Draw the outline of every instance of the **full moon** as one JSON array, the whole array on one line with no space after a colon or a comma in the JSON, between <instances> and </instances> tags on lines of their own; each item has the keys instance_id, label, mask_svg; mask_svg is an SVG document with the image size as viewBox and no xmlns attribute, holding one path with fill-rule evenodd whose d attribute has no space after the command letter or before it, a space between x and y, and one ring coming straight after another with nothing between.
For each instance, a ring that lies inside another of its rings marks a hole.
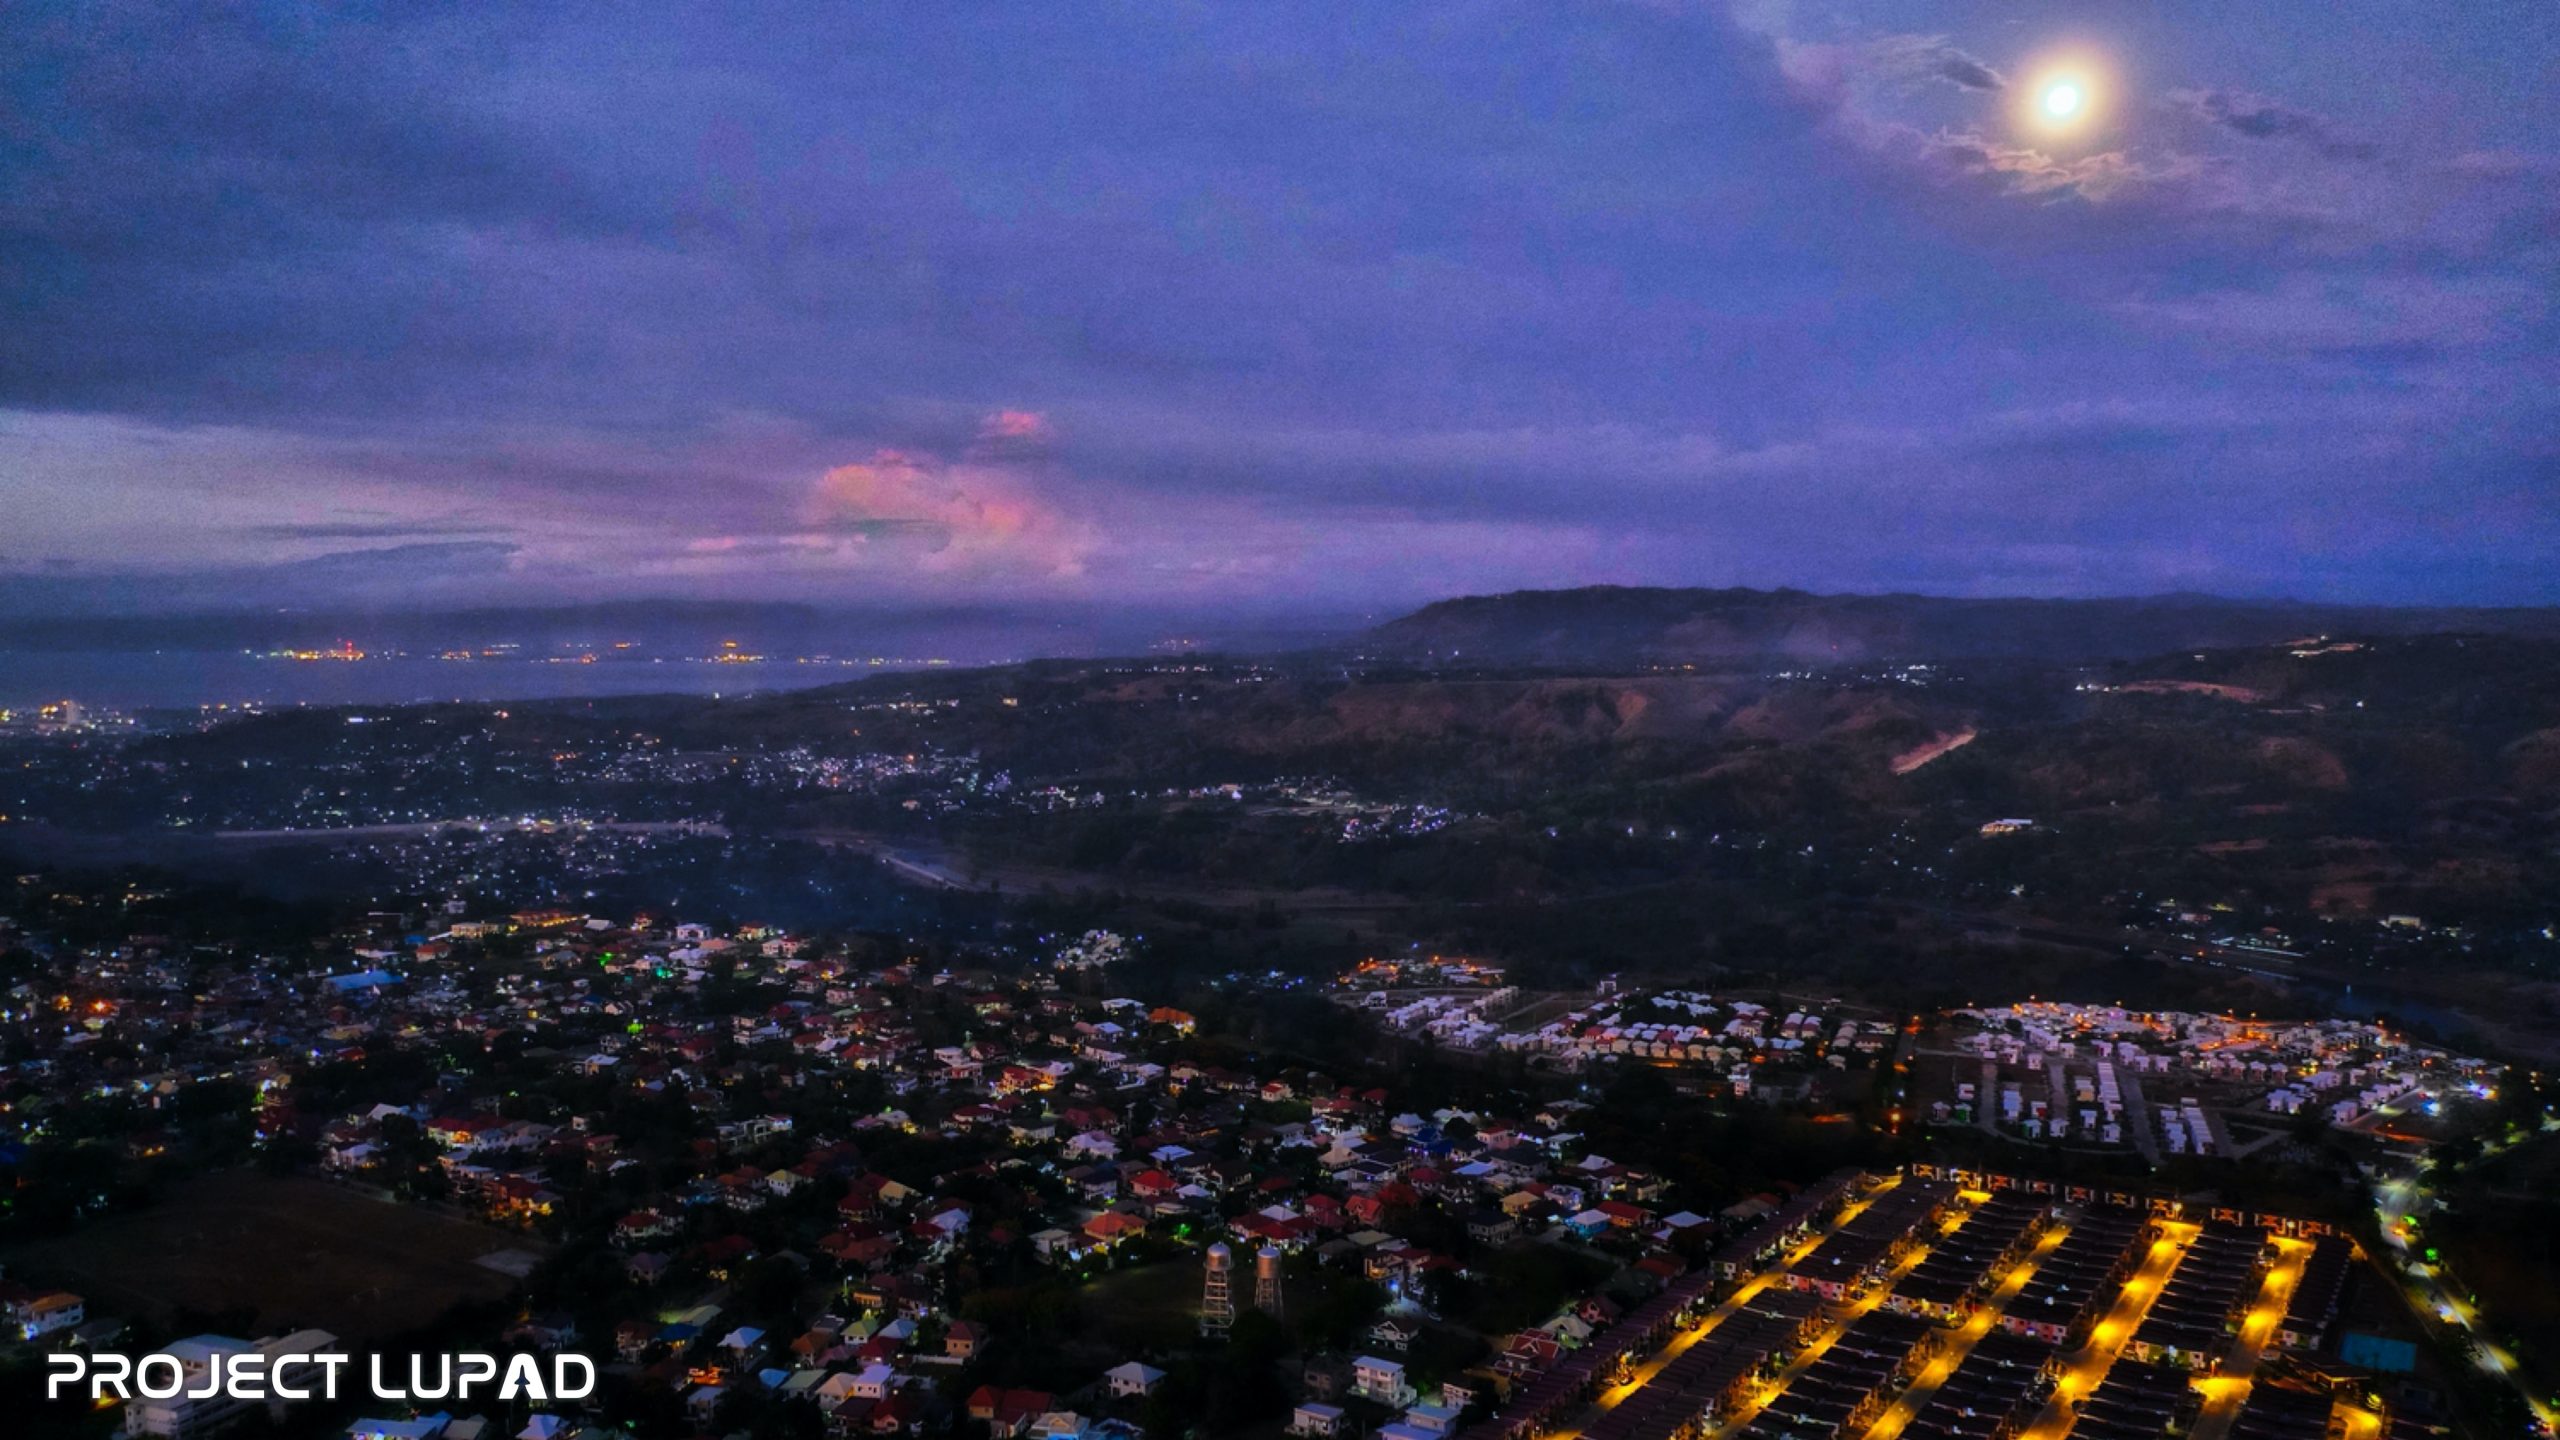
<instances>
[{"instance_id":1,"label":"full moon","mask_svg":"<svg viewBox=\"0 0 2560 1440\"><path fill-rule=\"evenodd\" d=\"M2056 142L2065 142L2105 122L2114 88L2106 60L2086 49L2053 51L2031 62L2023 71L2024 80L2012 92L2009 114L2023 131Z\"/></svg>"}]
</instances>

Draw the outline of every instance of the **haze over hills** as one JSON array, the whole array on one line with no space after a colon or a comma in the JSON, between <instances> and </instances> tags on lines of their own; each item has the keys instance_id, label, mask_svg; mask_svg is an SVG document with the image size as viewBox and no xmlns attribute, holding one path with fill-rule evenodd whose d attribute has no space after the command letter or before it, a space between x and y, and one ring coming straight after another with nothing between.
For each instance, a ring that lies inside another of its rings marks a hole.
<instances>
[{"instance_id":1,"label":"haze over hills","mask_svg":"<svg viewBox=\"0 0 2560 1440\"><path fill-rule=\"evenodd\" d=\"M624 601L568 606L0 615L0 651L225 651L333 645L413 650L507 642L529 651L633 644L648 652L706 651L733 640L777 654L866 653L884 646L970 665L1033 657L1134 654L1179 647L1252 654L1342 650L1383 659L1593 668L1732 660L1796 659L1818 663L1969 658L2061 661L2138 658L2182 651L2273 644L2316 633L2391 636L2460 632L2560 639L2560 607L2399 607L2188 595L2075 599L1604 586L1453 597L1365 629L1342 613L1286 614L985 605L890 609L764 602Z\"/></svg>"},{"instance_id":2,"label":"haze over hills","mask_svg":"<svg viewBox=\"0 0 2560 1440\"><path fill-rule=\"evenodd\" d=\"M1456 598L1433 604L1367 632L1362 644L1370 653L1417 658L1570 666L1677 663L1777 656L1830 664L1878 659L2000 658L2058 660L2128 659L2179 651L2274 644L2309 634L2407 635L2455 632L2560 637L2560 609L2362 606L2188 595L2084 599L1962 598L1906 594L1815 594L1799 590L1597 587Z\"/></svg>"}]
</instances>

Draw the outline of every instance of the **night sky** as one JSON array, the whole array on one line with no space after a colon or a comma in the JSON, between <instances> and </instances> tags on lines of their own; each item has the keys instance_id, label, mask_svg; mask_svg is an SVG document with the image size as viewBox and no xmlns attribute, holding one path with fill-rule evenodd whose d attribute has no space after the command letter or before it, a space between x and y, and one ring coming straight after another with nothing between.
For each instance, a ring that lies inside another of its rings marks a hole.
<instances>
[{"instance_id":1,"label":"night sky","mask_svg":"<svg viewBox=\"0 0 2560 1440\"><path fill-rule=\"evenodd\" d=\"M0 15L0 605L60 609L522 603L645 596L1334 613L1482 591L1609 581L1984 594L2216 593L2414 601L2560 602L2560 5L2518 3L1874 3L970 4L284 6L208 20L199 6L32 3Z\"/></svg>"}]
</instances>

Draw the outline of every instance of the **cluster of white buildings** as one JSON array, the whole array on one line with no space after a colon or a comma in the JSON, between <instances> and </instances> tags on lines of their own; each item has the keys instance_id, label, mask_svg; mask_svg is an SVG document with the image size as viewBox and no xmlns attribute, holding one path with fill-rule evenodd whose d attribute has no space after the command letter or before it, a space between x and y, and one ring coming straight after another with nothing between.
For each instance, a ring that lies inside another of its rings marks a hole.
<instances>
[{"instance_id":1,"label":"cluster of white buildings","mask_svg":"<svg viewBox=\"0 0 2560 1440\"><path fill-rule=\"evenodd\" d=\"M1891 1044L1893 1028L1889 1022L1834 1018L1807 1011L1777 1012L1748 1000L1721 1000L1698 990L1665 990L1641 995L1608 997L1531 1029L1505 1032L1495 1042L1503 1050L1553 1056L1576 1066L1604 1057L1742 1067L1731 1075L1739 1089L1748 1089L1750 1064L1779 1060L1824 1061L1844 1069L1851 1053L1880 1051Z\"/></svg>"},{"instance_id":2,"label":"cluster of white buildings","mask_svg":"<svg viewBox=\"0 0 2560 1440\"><path fill-rule=\"evenodd\" d=\"M2165 1146L2170 1155L2193 1153L2200 1156L2215 1154L2220 1148L2209 1120L2195 1097L2184 1097L2176 1108L2163 1105L2156 1107Z\"/></svg>"},{"instance_id":3,"label":"cluster of white buildings","mask_svg":"<svg viewBox=\"0 0 2560 1440\"><path fill-rule=\"evenodd\" d=\"M2268 1111L2289 1115L2298 1114L2308 1105L2326 1105L2332 1124L2342 1126L2354 1123L2379 1107L2422 1090L2421 1078L2408 1072L2386 1072L2378 1077L2370 1077L2350 1094L2344 1092L2357 1082L2341 1071L2322 1070L2303 1077L2295 1083L2278 1086L2264 1096ZM2474 1093L2485 1094L2485 1080L2470 1082Z\"/></svg>"},{"instance_id":4,"label":"cluster of white buildings","mask_svg":"<svg viewBox=\"0 0 2560 1440\"><path fill-rule=\"evenodd\" d=\"M2313 1105L2326 1106L2332 1124L2349 1125L2384 1104L2422 1093L2429 1099L2456 1092L2489 1096L2497 1068L2489 1062L2420 1045L2373 1023L2348 1020L2267 1020L2204 1012L2135 1010L2120 1006L2033 1001L2008 1006L1957 1011L1982 1027L1956 1041L1959 1048L1993 1062L2034 1072L2060 1070L2076 1103L2051 1117L2036 1103L2021 1109L2017 1085L2003 1085L2002 1119L2035 1133L2067 1138L2075 1111L2080 1135L2110 1144L2123 1142L2123 1074L2244 1092L2218 1104L2185 1094L2171 1104L2155 1088L2152 1098L2164 1147L2169 1154L2215 1155L2223 1143L2208 1110L2241 1108L2292 1116Z\"/></svg>"},{"instance_id":5,"label":"cluster of white buildings","mask_svg":"<svg viewBox=\"0 0 2560 1440\"><path fill-rule=\"evenodd\" d=\"M1519 1002L1517 987L1505 986L1490 991L1453 994L1403 995L1393 991L1378 990L1362 992L1363 1005L1378 1012L1377 1019L1386 1028L1402 1035L1431 1035L1441 1046L1477 1052L1497 1045L1505 1035L1502 1027L1486 1017L1503 1013Z\"/></svg>"},{"instance_id":6,"label":"cluster of white buildings","mask_svg":"<svg viewBox=\"0 0 2560 1440\"><path fill-rule=\"evenodd\" d=\"M1131 953L1129 941L1118 933L1095 928L1059 950L1054 962L1058 969L1069 970L1100 969L1127 959Z\"/></svg>"},{"instance_id":7,"label":"cluster of white buildings","mask_svg":"<svg viewBox=\"0 0 2560 1440\"><path fill-rule=\"evenodd\" d=\"M2070 1104L2039 1096L2031 1098L2026 1083L2005 1081L1996 1087L2000 1124L2031 1139L2069 1140L2076 1135L2110 1145L2122 1143L2122 1099L2111 1064L2099 1060L2092 1072L2068 1073L2059 1063L2053 1068L2077 1089ZM1933 1118L1942 1123L1951 1119L1970 1124L1976 1107L1983 1103L1975 1084L1968 1082L1957 1085L1957 1103L1951 1107L1942 1102ZM2030 1054L2025 1065L2032 1076L2045 1072L2044 1056Z\"/></svg>"}]
</instances>

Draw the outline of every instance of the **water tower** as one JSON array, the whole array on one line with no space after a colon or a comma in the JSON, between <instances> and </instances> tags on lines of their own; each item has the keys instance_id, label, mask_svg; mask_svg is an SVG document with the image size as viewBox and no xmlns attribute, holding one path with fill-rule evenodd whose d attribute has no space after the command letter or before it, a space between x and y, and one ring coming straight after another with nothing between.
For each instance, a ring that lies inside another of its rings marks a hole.
<instances>
[{"instance_id":1,"label":"water tower","mask_svg":"<svg viewBox=\"0 0 2560 1440\"><path fill-rule=\"evenodd\" d=\"M1256 1259L1255 1307L1276 1320L1283 1315L1283 1282L1281 1253L1274 1247L1266 1245L1259 1250Z\"/></svg>"},{"instance_id":2,"label":"water tower","mask_svg":"<svg viewBox=\"0 0 2560 1440\"><path fill-rule=\"evenodd\" d=\"M1200 1318L1200 1328L1203 1335L1224 1335L1232 1326L1237 1315L1232 1288L1232 1251L1223 1243L1214 1243L1206 1249L1204 1287Z\"/></svg>"}]
</instances>

